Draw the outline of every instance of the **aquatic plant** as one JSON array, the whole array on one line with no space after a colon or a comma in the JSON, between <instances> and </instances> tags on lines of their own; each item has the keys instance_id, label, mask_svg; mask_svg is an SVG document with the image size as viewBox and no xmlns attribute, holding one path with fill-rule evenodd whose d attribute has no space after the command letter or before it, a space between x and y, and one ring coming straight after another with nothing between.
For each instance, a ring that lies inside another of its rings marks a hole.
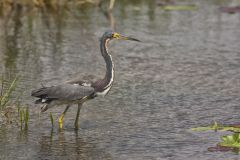
<instances>
[{"instance_id":1,"label":"aquatic plant","mask_svg":"<svg viewBox=\"0 0 240 160\"><path fill-rule=\"evenodd\" d=\"M22 130L23 122L23 116L24 118L23 113L23 111L21 109L19 112L19 118L21 130Z\"/></svg>"},{"instance_id":2,"label":"aquatic plant","mask_svg":"<svg viewBox=\"0 0 240 160\"><path fill-rule=\"evenodd\" d=\"M183 11L196 10L197 8L197 6L193 4L186 4L176 3L175 1L169 0L156 0L156 4L163 10L170 11Z\"/></svg>"},{"instance_id":3,"label":"aquatic plant","mask_svg":"<svg viewBox=\"0 0 240 160\"><path fill-rule=\"evenodd\" d=\"M51 112L50 111L49 115L52 127L53 129L54 125L54 122L53 117Z\"/></svg>"},{"instance_id":4,"label":"aquatic plant","mask_svg":"<svg viewBox=\"0 0 240 160\"><path fill-rule=\"evenodd\" d=\"M8 122L8 123L12 123L14 120L13 121L13 116L15 111L15 107L11 107L13 106L9 104L12 103L12 94L16 87L17 83L19 77L15 77L14 80L9 83L3 78L3 75L1 80L0 97L0 123L2 124ZM18 102L17 105L15 106L18 106Z\"/></svg>"},{"instance_id":5,"label":"aquatic plant","mask_svg":"<svg viewBox=\"0 0 240 160\"><path fill-rule=\"evenodd\" d=\"M3 77L1 82L0 101L0 119L2 124L5 124L7 121L10 125L11 124L14 122L14 124L20 124L21 130L23 129L23 124L25 129L29 128L28 127L29 115L29 106L21 107L19 100L19 94L17 97L13 97L13 95L12 95L17 86L17 83L19 79L19 76L16 76L9 84Z\"/></svg>"},{"instance_id":6,"label":"aquatic plant","mask_svg":"<svg viewBox=\"0 0 240 160\"><path fill-rule=\"evenodd\" d=\"M14 90L15 90L19 77L15 77L15 79L9 84L11 85L5 86L4 80L3 77L1 83L0 102L0 111L1 111L6 108L7 105L10 100L11 95Z\"/></svg>"},{"instance_id":7,"label":"aquatic plant","mask_svg":"<svg viewBox=\"0 0 240 160\"><path fill-rule=\"evenodd\" d=\"M32 7L52 7L61 6L65 6L69 4L81 5L86 4L98 4L99 2L99 0L77 0L73 1L69 0L17 0L19 1L13 0L1 0L0 3L0 7L12 7L21 6Z\"/></svg>"},{"instance_id":8,"label":"aquatic plant","mask_svg":"<svg viewBox=\"0 0 240 160\"><path fill-rule=\"evenodd\" d=\"M28 128L29 114L29 107L27 106L28 107L23 107L18 109L18 114L19 112L18 117L19 115L19 121L21 130L23 130L23 125L24 127L24 129L27 130Z\"/></svg>"},{"instance_id":9,"label":"aquatic plant","mask_svg":"<svg viewBox=\"0 0 240 160\"><path fill-rule=\"evenodd\" d=\"M168 11L186 11L197 10L197 6L195 5L164 5L159 7L161 7L161 9Z\"/></svg>"},{"instance_id":10,"label":"aquatic plant","mask_svg":"<svg viewBox=\"0 0 240 160\"><path fill-rule=\"evenodd\" d=\"M43 16L43 18L50 18L47 16L52 16L63 17L63 15L68 15L72 10L77 9L83 9L87 7L96 6L100 3L100 0L77 0L71 1L73 0L0 0L0 17L2 17L6 18L6 22L5 20L6 25L13 19L16 24L16 26L21 23L21 22L20 18L24 16L29 16L31 17L37 13L41 13Z\"/></svg>"},{"instance_id":11,"label":"aquatic plant","mask_svg":"<svg viewBox=\"0 0 240 160\"><path fill-rule=\"evenodd\" d=\"M230 14L239 13L240 13L240 6L235 6L231 7L221 7L218 9L222 12Z\"/></svg>"},{"instance_id":12,"label":"aquatic plant","mask_svg":"<svg viewBox=\"0 0 240 160\"><path fill-rule=\"evenodd\" d=\"M24 113L25 127L26 128L28 128L29 114L29 109L28 105L25 109Z\"/></svg>"},{"instance_id":13,"label":"aquatic plant","mask_svg":"<svg viewBox=\"0 0 240 160\"><path fill-rule=\"evenodd\" d=\"M240 133L234 133L231 135L225 135L221 137L222 141L222 142L219 143L220 146L231 147L240 148Z\"/></svg>"},{"instance_id":14,"label":"aquatic plant","mask_svg":"<svg viewBox=\"0 0 240 160\"><path fill-rule=\"evenodd\" d=\"M190 130L195 131L207 131L211 130L216 131L229 131L236 132L240 132L240 126L234 125L224 125L218 124L215 120L214 123L212 125L200 127L193 128Z\"/></svg>"},{"instance_id":15,"label":"aquatic plant","mask_svg":"<svg viewBox=\"0 0 240 160\"><path fill-rule=\"evenodd\" d=\"M217 132L218 131L229 131L234 132L230 135L227 135L221 136L221 139L222 141L218 143L215 147L209 147L208 150L211 151L220 151L224 152L227 151L231 151L239 153L240 147L240 125L221 125L214 121L214 124L210 125L211 126L199 127L193 128L190 130L195 131L207 131L212 130Z\"/></svg>"}]
</instances>

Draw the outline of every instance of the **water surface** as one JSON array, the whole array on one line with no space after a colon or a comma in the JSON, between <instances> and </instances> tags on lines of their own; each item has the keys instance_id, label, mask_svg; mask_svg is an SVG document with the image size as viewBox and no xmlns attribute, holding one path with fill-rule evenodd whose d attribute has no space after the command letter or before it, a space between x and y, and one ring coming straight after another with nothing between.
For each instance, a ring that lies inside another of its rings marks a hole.
<instances>
[{"instance_id":1,"label":"water surface","mask_svg":"<svg viewBox=\"0 0 240 160\"><path fill-rule=\"evenodd\" d=\"M112 53L116 69L116 79L109 95L104 98L99 97L84 104L80 118L80 130L76 133L73 128L76 106L72 107L65 117L64 130L59 132L56 126L52 131L48 113L38 115L40 108L33 103L34 99L29 96L32 89L40 87L41 83L45 85L57 84L73 76L84 76L90 74L100 78L104 76L105 68L104 62L99 51L99 37L110 28L110 23L101 10L94 7L83 9L72 9L55 13L38 13L23 15L15 12L7 24L4 16L0 20L0 52L1 72L8 72L20 74L21 78L18 90L24 90L22 102L29 105L31 114L28 132L23 132L19 130L0 127L0 159L53 159L155 159L190 160L199 159L203 160L218 159L239 159L237 154L230 152L223 153L217 152L208 152L207 148L213 146L219 142L221 133L205 132L191 132L189 128L210 124L213 120L226 124L239 122L240 86L240 45L239 14L231 14L221 13L218 8L223 5L235 5L235 1L185 1L184 3L196 5L198 9L190 11L163 11L152 1L144 1L118 2L113 13L117 31L141 39L144 43L117 41L111 42L110 49ZM52 108L49 112L53 114L57 126L57 117L64 110L64 106Z\"/></svg>"}]
</instances>

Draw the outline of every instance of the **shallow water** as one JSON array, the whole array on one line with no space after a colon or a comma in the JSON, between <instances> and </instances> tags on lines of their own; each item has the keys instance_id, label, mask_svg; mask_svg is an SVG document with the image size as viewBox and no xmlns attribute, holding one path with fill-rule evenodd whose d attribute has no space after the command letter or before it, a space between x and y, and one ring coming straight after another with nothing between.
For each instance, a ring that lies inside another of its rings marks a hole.
<instances>
[{"instance_id":1,"label":"shallow water","mask_svg":"<svg viewBox=\"0 0 240 160\"><path fill-rule=\"evenodd\" d=\"M217 9L223 5L235 5L236 1L186 1L187 4L195 4L198 9L191 11L163 11L152 1L145 1L118 2L113 13L116 24L117 31L141 39L143 43L116 41L112 42L110 46L116 69L116 77L114 85L109 94L106 98L99 97L84 104L80 118L80 130L76 133L73 128L76 106L72 106L65 119L64 130L60 131L55 126L53 130L47 113L38 115L39 107L33 104L34 98L29 96L32 89L40 87L41 83L48 85L59 83L73 76L95 75L101 78L104 74L105 67L104 62L99 52L99 39L104 31L109 29L110 23L102 12L97 8L77 9L45 15L40 13L21 16L17 13L13 15L15 21L9 20L7 24L3 17L0 20L0 53L1 71L15 73L22 75L18 90L24 90L22 102L30 105L30 122L28 131L24 132L17 129L0 127L0 159L43 159L174 159L204 160L217 159L238 159L239 155L231 152L208 152L207 148L216 145L220 140L219 136L224 133L202 132L191 132L189 128L210 124L213 120L226 124L239 122L240 86L240 48L239 44L240 36L239 26L240 22L239 14L230 14L222 13ZM65 106L53 108L47 112L52 112L57 126L57 118Z\"/></svg>"}]
</instances>

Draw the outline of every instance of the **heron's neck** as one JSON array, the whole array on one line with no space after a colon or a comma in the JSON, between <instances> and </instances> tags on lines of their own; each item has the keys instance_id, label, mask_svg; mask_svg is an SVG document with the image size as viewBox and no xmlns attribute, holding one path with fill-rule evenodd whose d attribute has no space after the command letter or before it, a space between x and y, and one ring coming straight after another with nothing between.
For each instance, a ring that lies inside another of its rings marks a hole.
<instances>
[{"instance_id":1,"label":"heron's neck","mask_svg":"<svg viewBox=\"0 0 240 160\"><path fill-rule=\"evenodd\" d=\"M108 39L103 39L100 44L101 52L106 64L106 72L105 76L103 80L104 82L103 89L105 89L109 87L111 87L112 84L114 79L114 64L112 60L112 58L108 50L108 46L110 39L106 38Z\"/></svg>"}]
</instances>

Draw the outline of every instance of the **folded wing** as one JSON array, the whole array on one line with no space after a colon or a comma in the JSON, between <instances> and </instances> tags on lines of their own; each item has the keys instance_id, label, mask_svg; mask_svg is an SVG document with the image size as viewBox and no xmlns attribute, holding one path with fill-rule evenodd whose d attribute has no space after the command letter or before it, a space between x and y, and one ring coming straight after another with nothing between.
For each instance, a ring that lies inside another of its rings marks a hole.
<instances>
[{"instance_id":1,"label":"folded wing","mask_svg":"<svg viewBox=\"0 0 240 160\"><path fill-rule=\"evenodd\" d=\"M32 91L32 96L37 97L43 99L49 100L54 99L66 101L71 101L78 100L86 96L90 96L90 95L94 94L94 88L93 88L89 86L85 86L70 84L65 83L60 85L48 87L44 87L37 90Z\"/></svg>"}]
</instances>

